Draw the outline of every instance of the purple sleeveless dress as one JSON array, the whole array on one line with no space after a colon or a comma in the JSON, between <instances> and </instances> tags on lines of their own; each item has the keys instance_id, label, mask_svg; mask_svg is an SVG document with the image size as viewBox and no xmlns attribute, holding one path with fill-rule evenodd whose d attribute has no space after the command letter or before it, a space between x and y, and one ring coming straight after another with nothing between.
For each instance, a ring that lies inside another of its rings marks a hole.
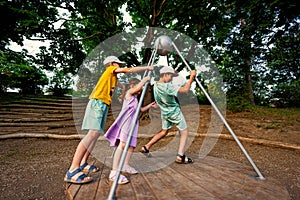
<instances>
[{"instance_id":1,"label":"purple sleeveless dress","mask_svg":"<svg viewBox=\"0 0 300 200\"><path fill-rule=\"evenodd\" d=\"M123 105L121 110L117 118L107 131L104 137L107 138L110 143L110 146L118 146L118 145L120 141L125 142L127 142L127 139L131 130L133 119L137 109L138 105L138 101L136 95L135 95L131 97L133 98L128 99L124 99ZM130 146L135 147L136 147L137 143L138 123L138 119L135 128L133 132L131 141Z\"/></svg>"}]
</instances>

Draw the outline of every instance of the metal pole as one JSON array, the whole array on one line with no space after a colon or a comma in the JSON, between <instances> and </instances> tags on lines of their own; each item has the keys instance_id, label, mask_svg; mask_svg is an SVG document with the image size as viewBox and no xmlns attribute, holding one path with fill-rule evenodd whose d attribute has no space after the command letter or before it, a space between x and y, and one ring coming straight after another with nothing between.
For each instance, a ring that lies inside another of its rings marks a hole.
<instances>
[{"instance_id":1,"label":"metal pole","mask_svg":"<svg viewBox=\"0 0 300 200\"><path fill-rule=\"evenodd\" d=\"M200 82L197 77L195 79L200 88L207 98L218 115L226 127L229 131L236 142L248 160L256 172L258 176L257 178L261 180L265 180L265 179L258 168L257 167L239 140L227 122L220 111L204 88ZM176 46L173 41L172 44L175 49L189 70L191 70L190 66L188 64Z\"/></svg>"},{"instance_id":2,"label":"metal pole","mask_svg":"<svg viewBox=\"0 0 300 200\"><path fill-rule=\"evenodd\" d=\"M149 82L149 81L145 83L138 105L137 111L135 114L133 119L131 128L125 145L120 161L116 174L116 178L115 181L114 181L109 194L108 200L112 200L115 199L115 192L117 188L118 184L118 182L124 163L127 153L132 137L136 124L143 101L145 95ZM153 53L154 56L152 56L153 60L152 59L152 64L153 66L155 56L157 51L157 49L155 49L155 50ZM149 71L148 74L149 77L151 75L151 71ZM150 63L151 59L149 62ZM148 65L149 67L149 64Z\"/></svg>"}]
</instances>

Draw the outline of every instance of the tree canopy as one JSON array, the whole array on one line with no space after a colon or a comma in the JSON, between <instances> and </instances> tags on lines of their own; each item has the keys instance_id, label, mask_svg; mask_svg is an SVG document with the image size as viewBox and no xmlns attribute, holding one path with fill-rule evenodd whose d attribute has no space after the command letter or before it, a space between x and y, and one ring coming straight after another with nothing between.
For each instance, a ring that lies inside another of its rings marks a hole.
<instances>
[{"instance_id":1,"label":"tree canopy","mask_svg":"<svg viewBox=\"0 0 300 200\"><path fill-rule=\"evenodd\" d=\"M72 83L71 77L79 72L80 65L90 52L100 43L117 34L145 27L150 27L147 34L151 35L151 27L157 27L177 31L188 36L204 47L215 62L224 80L225 86L224 90L231 101L245 102L249 104L265 104L275 100L283 105L292 106L299 106L299 76L300 72L299 61L299 1L294 0L282 1L273 0L267 1L240 1L232 0L226 1L216 0L212 1L204 0L200 1L184 0L125 1L119 0L73 0L61 1L57 0L49 1L8 1L0 0L0 10L6 19L1 21L0 63L1 91L6 91L7 88L18 88L27 93L33 93L46 87L51 91L64 94ZM10 44L14 42L22 46L25 40L49 41L50 45L40 47L39 54L31 55L25 50L14 52L10 49ZM151 55L151 49L145 49L142 53L128 52L121 57L132 65L140 65L148 62ZM183 67L177 55L170 55L172 66L180 71ZM28 82L26 88L21 88L24 74L30 74L32 82ZM131 18L131 22L124 21L124 7ZM46 73L54 74L47 79ZM13 85L11 80L16 80Z\"/></svg>"}]
</instances>

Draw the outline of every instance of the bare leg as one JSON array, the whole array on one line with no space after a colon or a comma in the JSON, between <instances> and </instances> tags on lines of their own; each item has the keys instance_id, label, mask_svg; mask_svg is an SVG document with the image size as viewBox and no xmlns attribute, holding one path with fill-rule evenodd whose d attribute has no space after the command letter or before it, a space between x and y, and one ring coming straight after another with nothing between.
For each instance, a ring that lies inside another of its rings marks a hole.
<instances>
[{"instance_id":1,"label":"bare leg","mask_svg":"<svg viewBox=\"0 0 300 200\"><path fill-rule=\"evenodd\" d=\"M115 153L113 164L113 169L117 170L116 169L118 168L121 157L125 147L126 143L122 142L119 143L121 144L119 144L117 149ZM129 161L133 152L134 148L135 147L130 146L128 149L128 151L125 158L124 165L125 166L129 164Z\"/></svg>"},{"instance_id":2,"label":"bare leg","mask_svg":"<svg viewBox=\"0 0 300 200\"><path fill-rule=\"evenodd\" d=\"M124 162L124 166L129 164L129 161L133 152L134 149L131 145L129 148Z\"/></svg>"},{"instance_id":3,"label":"bare leg","mask_svg":"<svg viewBox=\"0 0 300 200\"><path fill-rule=\"evenodd\" d=\"M111 181L115 181L118 167L119 167L121 157L124 149L125 143L120 142L120 143L117 148L114 154L113 161L112 169L110 173L109 178ZM129 181L124 175L120 175L118 182L118 184L124 184L129 182Z\"/></svg>"},{"instance_id":4,"label":"bare leg","mask_svg":"<svg viewBox=\"0 0 300 200\"><path fill-rule=\"evenodd\" d=\"M80 165L81 165L88 161L88 159L92 151L93 150L99 136L99 130L98 132L97 130L98 133L94 133L94 134L96 138L92 140L90 144L87 149L87 150L82 159Z\"/></svg>"},{"instance_id":5,"label":"bare leg","mask_svg":"<svg viewBox=\"0 0 300 200\"><path fill-rule=\"evenodd\" d=\"M123 149L119 146L121 145L119 145L116 150L114 154L113 161L112 170L117 170L119 165L120 160L123 152Z\"/></svg>"},{"instance_id":6,"label":"bare leg","mask_svg":"<svg viewBox=\"0 0 300 200\"><path fill-rule=\"evenodd\" d=\"M96 141L99 136L99 131L95 130L89 130L88 134L82 139L78 145L73 158L72 163L70 167L69 171L72 171L80 167L80 163L81 164L84 157L87 153L89 154Z\"/></svg>"},{"instance_id":7,"label":"bare leg","mask_svg":"<svg viewBox=\"0 0 300 200\"><path fill-rule=\"evenodd\" d=\"M137 174L138 172L137 170L129 165L129 161L134 150L134 147L130 146L128 149L125 159L124 164L122 171L125 172L132 174Z\"/></svg>"},{"instance_id":8,"label":"bare leg","mask_svg":"<svg viewBox=\"0 0 300 200\"><path fill-rule=\"evenodd\" d=\"M179 132L181 132L179 147L178 150L178 154L176 160L176 162L183 163L193 163L193 160L192 159L185 156L185 150L186 150L185 148L188 137L188 133L187 129L184 130Z\"/></svg>"},{"instance_id":9,"label":"bare leg","mask_svg":"<svg viewBox=\"0 0 300 200\"><path fill-rule=\"evenodd\" d=\"M179 145L178 154L183 155L185 152L185 148L188 137L188 132L186 128L185 130L181 131L179 132L181 132L180 141Z\"/></svg>"},{"instance_id":10,"label":"bare leg","mask_svg":"<svg viewBox=\"0 0 300 200\"><path fill-rule=\"evenodd\" d=\"M168 130L163 130L163 129L153 137L145 146L147 149L150 149L152 145L153 145L168 134Z\"/></svg>"}]
</instances>

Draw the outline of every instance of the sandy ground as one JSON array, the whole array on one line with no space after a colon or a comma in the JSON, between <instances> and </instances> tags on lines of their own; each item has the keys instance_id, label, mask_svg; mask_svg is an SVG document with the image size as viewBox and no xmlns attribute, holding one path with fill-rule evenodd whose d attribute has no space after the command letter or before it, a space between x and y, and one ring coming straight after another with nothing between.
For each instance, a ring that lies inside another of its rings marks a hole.
<instances>
[{"instance_id":1,"label":"sandy ground","mask_svg":"<svg viewBox=\"0 0 300 200\"><path fill-rule=\"evenodd\" d=\"M66 140L34 138L22 138L18 139L5 139L0 140L0 154L1 162L0 167L2 174L0 178L1 190L0 195L0 199L14 200L17 199L56 199L54 200L66 199L65 190L65 183L62 181L66 171L69 166L79 140ZM299 109L294 110L284 109L260 110L237 113L233 113L227 112L226 119L237 136L258 140L258 139L272 141L281 142L281 144L291 144L296 147L300 147L300 132ZM289 192L292 200L300 200L300 150L288 147L284 148L279 146L260 143L242 141L243 145L253 160L266 178L272 177L278 180ZM211 106L199 106L192 105L183 107L189 127L198 134L193 140L187 151L187 154L198 153L204 139L202 134L206 134L211 123ZM249 163L235 141L228 139L223 139L219 138L211 151L208 155L227 159L239 162L245 165L249 165ZM4 115L2 112L2 130L1 134L21 132L22 129L9 125L10 128L4 126ZM162 140L154 146L152 150L167 145L172 135ZM137 150L150 139L144 137L139 139ZM145 135L149 128L141 126L140 132ZM223 128L222 135L226 135L230 134L226 128ZM29 132L38 132L38 126L36 129L32 128ZM108 125L114 120L108 117ZM154 130L159 129L159 125L156 125ZM66 127L61 130L69 129ZM12 131L15 127L16 131Z\"/></svg>"}]
</instances>

